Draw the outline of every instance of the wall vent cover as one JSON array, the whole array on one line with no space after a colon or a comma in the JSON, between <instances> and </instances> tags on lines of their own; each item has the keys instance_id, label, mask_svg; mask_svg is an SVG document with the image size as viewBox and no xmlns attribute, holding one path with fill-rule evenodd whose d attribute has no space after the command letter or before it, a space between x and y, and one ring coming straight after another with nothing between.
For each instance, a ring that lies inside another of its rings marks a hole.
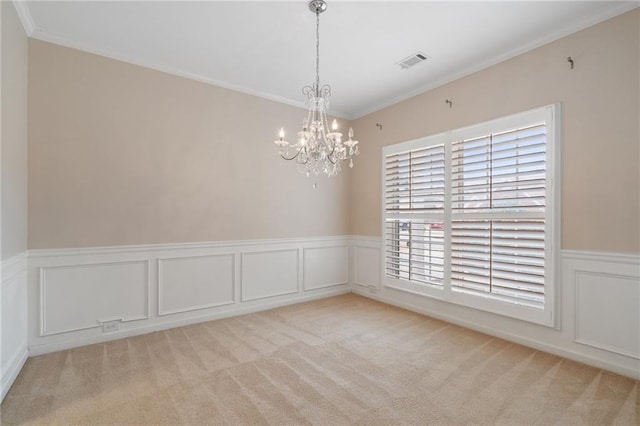
<instances>
[{"instance_id":1,"label":"wall vent cover","mask_svg":"<svg viewBox=\"0 0 640 426\"><path fill-rule=\"evenodd\" d=\"M402 69L408 69L428 59L428 56L421 52L417 52L402 60L396 64Z\"/></svg>"}]
</instances>

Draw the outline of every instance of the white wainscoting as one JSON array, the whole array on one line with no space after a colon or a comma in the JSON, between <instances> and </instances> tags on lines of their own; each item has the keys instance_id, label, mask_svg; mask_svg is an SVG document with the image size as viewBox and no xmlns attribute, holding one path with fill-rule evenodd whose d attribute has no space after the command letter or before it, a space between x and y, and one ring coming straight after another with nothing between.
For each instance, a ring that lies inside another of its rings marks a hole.
<instances>
[{"instance_id":1,"label":"white wainscoting","mask_svg":"<svg viewBox=\"0 0 640 426\"><path fill-rule=\"evenodd\" d=\"M0 320L1 324L0 337L0 369L1 373L0 390L0 401L2 400L17 377L28 356L27 335L27 273L27 254L26 252L3 261L1 266L2 270L0 286Z\"/></svg>"},{"instance_id":2,"label":"white wainscoting","mask_svg":"<svg viewBox=\"0 0 640 426\"><path fill-rule=\"evenodd\" d=\"M304 274L303 287L305 291L347 284L349 283L349 245L341 245L341 246L307 248L304 249Z\"/></svg>"},{"instance_id":3,"label":"white wainscoting","mask_svg":"<svg viewBox=\"0 0 640 426\"><path fill-rule=\"evenodd\" d=\"M597 252L562 251L561 260L561 277L558 303L559 329L545 327L449 303L422 295L387 287L380 286L382 275L380 266L381 252L381 239L368 237L352 237L355 258L352 264L353 292L372 298L531 347L631 377L640 380L640 256Z\"/></svg>"},{"instance_id":4,"label":"white wainscoting","mask_svg":"<svg viewBox=\"0 0 640 426\"><path fill-rule=\"evenodd\" d=\"M85 264L40 268L40 288L41 336L45 336L99 327L103 322L116 320L126 322L149 318L149 260L139 260L135 261Z\"/></svg>"},{"instance_id":5,"label":"white wainscoting","mask_svg":"<svg viewBox=\"0 0 640 426\"><path fill-rule=\"evenodd\" d=\"M284 250L258 251L242 254L241 300L244 302L295 293L299 291L299 249L294 249Z\"/></svg>"},{"instance_id":6,"label":"white wainscoting","mask_svg":"<svg viewBox=\"0 0 640 426\"><path fill-rule=\"evenodd\" d=\"M28 339L30 353L34 355L141 334L188 324L272 308L278 306L349 292L349 236L334 237L135 246L77 249L33 250L29 252L28 271L29 304ZM102 327L102 322L116 322L115 327Z\"/></svg>"},{"instance_id":7,"label":"white wainscoting","mask_svg":"<svg viewBox=\"0 0 640 426\"><path fill-rule=\"evenodd\" d=\"M136 246L78 249L36 250L15 260L2 263L2 388L3 396L19 372L28 354L34 355L141 334L188 324L247 313L353 291L366 296L525 345L636 378L640 378L639 329L640 256L566 251L562 255L562 275L559 304L560 329L553 329L383 286L379 237L337 237ZM117 331L104 332L99 322L119 319ZM25 323L25 311L28 315L26 332L12 325Z\"/></svg>"},{"instance_id":8,"label":"white wainscoting","mask_svg":"<svg viewBox=\"0 0 640 426\"><path fill-rule=\"evenodd\" d=\"M595 255L581 252L568 251L563 254L568 290L573 293L575 306L574 319L575 326L574 335L575 342L640 360L640 264L637 257L602 253Z\"/></svg>"},{"instance_id":9,"label":"white wainscoting","mask_svg":"<svg viewBox=\"0 0 640 426\"><path fill-rule=\"evenodd\" d=\"M381 270L380 239L374 238L359 237L353 240L353 281L354 285L369 287L379 289L381 282Z\"/></svg>"},{"instance_id":10,"label":"white wainscoting","mask_svg":"<svg viewBox=\"0 0 640 426\"><path fill-rule=\"evenodd\" d=\"M235 254L219 254L217 255L209 255L167 258L159 258L158 286L159 284L158 295L159 299L158 312L160 316L201 309L227 305L235 303Z\"/></svg>"}]
</instances>

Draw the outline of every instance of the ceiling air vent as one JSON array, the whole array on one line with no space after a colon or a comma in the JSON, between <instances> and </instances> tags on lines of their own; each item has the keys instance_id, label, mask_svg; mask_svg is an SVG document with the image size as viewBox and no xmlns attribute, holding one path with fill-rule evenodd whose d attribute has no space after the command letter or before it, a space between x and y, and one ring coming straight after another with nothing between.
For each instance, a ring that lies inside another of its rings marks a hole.
<instances>
[{"instance_id":1,"label":"ceiling air vent","mask_svg":"<svg viewBox=\"0 0 640 426\"><path fill-rule=\"evenodd\" d=\"M397 63L398 67L399 65L401 69L408 69L424 61L429 58L422 52L418 52L408 57Z\"/></svg>"}]
</instances>

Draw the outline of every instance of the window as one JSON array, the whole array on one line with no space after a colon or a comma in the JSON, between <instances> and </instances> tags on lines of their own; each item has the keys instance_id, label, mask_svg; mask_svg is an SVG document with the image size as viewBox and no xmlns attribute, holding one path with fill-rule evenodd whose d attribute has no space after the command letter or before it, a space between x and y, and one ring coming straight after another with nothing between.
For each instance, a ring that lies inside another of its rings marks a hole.
<instances>
[{"instance_id":1,"label":"window","mask_svg":"<svg viewBox=\"0 0 640 426\"><path fill-rule=\"evenodd\" d=\"M420 149L389 155L386 162L385 209L390 213L385 225L386 252L390 255L386 258L388 274L394 277L423 284L442 286L444 274L444 234L442 228L444 217L445 193L445 152L443 144Z\"/></svg>"},{"instance_id":2,"label":"window","mask_svg":"<svg viewBox=\"0 0 640 426\"><path fill-rule=\"evenodd\" d=\"M559 182L559 152L557 116L557 105L546 107L472 126L383 148L383 191L384 281L387 286L440 298L448 301L547 325L553 325L553 308L555 257L559 247L559 191L555 190Z\"/></svg>"}]
</instances>

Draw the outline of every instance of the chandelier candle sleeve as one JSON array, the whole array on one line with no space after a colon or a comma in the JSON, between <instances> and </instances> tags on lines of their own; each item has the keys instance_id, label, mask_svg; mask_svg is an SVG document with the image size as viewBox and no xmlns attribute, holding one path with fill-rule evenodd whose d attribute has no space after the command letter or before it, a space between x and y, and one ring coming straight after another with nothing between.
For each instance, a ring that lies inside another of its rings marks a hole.
<instances>
[{"instance_id":1,"label":"chandelier candle sleeve","mask_svg":"<svg viewBox=\"0 0 640 426\"><path fill-rule=\"evenodd\" d=\"M323 174L330 176L336 176L341 170L341 162L348 160L349 166L353 168L353 157L359 154L358 141L353 139L353 128L349 129L347 141L342 140L342 133L338 132L338 123L335 118L329 127L327 116L331 91L330 85L320 85L319 70L319 15L326 10L326 4L324 0L312 0L309 4L309 8L316 16L316 78L313 84L302 89L302 93L307 97L308 114L303 121L302 130L297 133L298 139L295 143L288 142L285 138L284 128L281 128L278 134L278 138L274 143L277 151L282 158L289 161L295 161L299 171L309 177L312 173L317 176Z\"/></svg>"}]
</instances>

